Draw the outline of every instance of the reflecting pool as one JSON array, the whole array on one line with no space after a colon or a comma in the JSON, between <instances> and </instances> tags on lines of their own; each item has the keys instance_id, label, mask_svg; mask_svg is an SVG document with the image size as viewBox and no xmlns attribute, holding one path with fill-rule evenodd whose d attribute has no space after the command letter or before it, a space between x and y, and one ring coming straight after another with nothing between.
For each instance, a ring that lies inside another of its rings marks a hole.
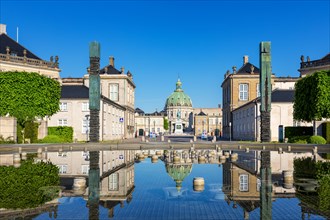
<instances>
[{"instance_id":1,"label":"reflecting pool","mask_svg":"<svg viewBox=\"0 0 330 220\"><path fill-rule=\"evenodd\" d=\"M188 150L108 151L92 152L44 152L38 160L49 160L59 167L62 190L61 197L44 207L34 210L7 213L0 209L0 218L9 219L170 219L259 219L287 219L326 219L330 218L329 206L323 204L324 195L319 195L320 182L309 176L295 176L294 167L294 158L314 158L311 153L276 152L242 151L202 150ZM325 202L329 201L329 191L325 191ZM14 155L7 155L7 164L2 165L10 165L9 158Z\"/></svg>"}]
</instances>

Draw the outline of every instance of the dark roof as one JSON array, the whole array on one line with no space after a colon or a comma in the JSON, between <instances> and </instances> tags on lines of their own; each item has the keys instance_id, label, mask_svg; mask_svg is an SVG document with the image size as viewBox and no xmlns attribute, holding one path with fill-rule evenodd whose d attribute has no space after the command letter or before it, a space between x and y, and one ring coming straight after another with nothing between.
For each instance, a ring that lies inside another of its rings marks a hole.
<instances>
[{"instance_id":1,"label":"dark roof","mask_svg":"<svg viewBox=\"0 0 330 220\"><path fill-rule=\"evenodd\" d=\"M255 67L254 68L253 73L255 74L259 74L260 72L259 68L248 62L249 63L244 64L236 73L237 74L251 74L251 66Z\"/></svg>"},{"instance_id":2,"label":"dark roof","mask_svg":"<svg viewBox=\"0 0 330 220\"><path fill-rule=\"evenodd\" d=\"M60 88L62 88L61 94L61 98L80 98L89 99L89 88L83 85L64 85Z\"/></svg>"},{"instance_id":3,"label":"dark roof","mask_svg":"<svg viewBox=\"0 0 330 220\"><path fill-rule=\"evenodd\" d=\"M62 85L61 94L61 98L64 99L89 99L89 88L83 85ZM117 103L102 95L101 94L101 99L108 103L112 103L111 104L123 109L125 109L126 108Z\"/></svg>"},{"instance_id":4,"label":"dark roof","mask_svg":"<svg viewBox=\"0 0 330 220\"><path fill-rule=\"evenodd\" d=\"M4 34L0 34L0 53L3 54L7 54L6 49L8 45L11 54L13 52L17 54L17 56L22 57L24 56L23 51L26 50L26 57L29 58L41 60L40 58L35 55L27 49L12 39L7 35L3 33Z\"/></svg>"},{"instance_id":5,"label":"dark roof","mask_svg":"<svg viewBox=\"0 0 330 220\"><path fill-rule=\"evenodd\" d=\"M273 90L271 96L271 102L274 103L286 102L287 103L293 103L294 101L294 96L295 90L283 89L275 89L277 90ZM244 104L233 110L234 111L235 111L243 107L244 106L248 105L252 102L260 102L260 97L258 97Z\"/></svg>"},{"instance_id":6,"label":"dark roof","mask_svg":"<svg viewBox=\"0 0 330 220\"><path fill-rule=\"evenodd\" d=\"M277 89L272 92L271 97L272 103L275 102L293 102L294 100L294 96L295 90L289 90Z\"/></svg>"},{"instance_id":7,"label":"dark roof","mask_svg":"<svg viewBox=\"0 0 330 220\"><path fill-rule=\"evenodd\" d=\"M202 111L197 115L200 116L206 116L206 114Z\"/></svg>"},{"instance_id":8,"label":"dark roof","mask_svg":"<svg viewBox=\"0 0 330 220\"><path fill-rule=\"evenodd\" d=\"M117 69L110 65L108 65L106 66L100 70L100 74L122 74L121 71L117 70Z\"/></svg>"},{"instance_id":9,"label":"dark roof","mask_svg":"<svg viewBox=\"0 0 330 220\"><path fill-rule=\"evenodd\" d=\"M139 108L137 108L136 107L135 112L139 114L144 114L144 111Z\"/></svg>"}]
</instances>

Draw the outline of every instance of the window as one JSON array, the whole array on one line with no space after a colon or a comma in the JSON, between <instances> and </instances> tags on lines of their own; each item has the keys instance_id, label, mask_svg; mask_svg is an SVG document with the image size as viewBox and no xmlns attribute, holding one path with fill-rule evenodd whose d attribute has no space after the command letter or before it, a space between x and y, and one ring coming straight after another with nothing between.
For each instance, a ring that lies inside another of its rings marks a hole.
<instances>
[{"instance_id":1,"label":"window","mask_svg":"<svg viewBox=\"0 0 330 220\"><path fill-rule=\"evenodd\" d=\"M260 97L261 96L260 91L260 84L258 82L256 90L257 92L257 97Z\"/></svg>"},{"instance_id":2,"label":"window","mask_svg":"<svg viewBox=\"0 0 330 220\"><path fill-rule=\"evenodd\" d=\"M82 105L82 111L89 111L89 103L87 102L83 102Z\"/></svg>"},{"instance_id":3,"label":"window","mask_svg":"<svg viewBox=\"0 0 330 220\"><path fill-rule=\"evenodd\" d=\"M110 84L110 100L115 101L119 101L119 95L118 97L119 89L119 85L117 84Z\"/></svg>"},{"instance_id":4,"label":"window","mask_svg":"<svg viewBox=\"0 0 330 220\"><path fill-rule=\"evenodd\" d=\"M67 103L63 102L61 102L60 105L60 111L67 111Z\"/></svg>"},{"instance_id":5,"label":"window","mask_svg":"<svg viewBox=\"0 0 330 220\"><path fill-rule=\"evenodd\" d=\"M248 100L248 84L239 84L239 100L244 101Z\"/></svg>"},{"instance_id":6,"label":"window","mask_svg":"<svg viewBox=\"0 0 330 220\"><path fill-rule=\"evenodd\" d=\"M261 185L261 180L259 179L257 179L257 191L260 191Z\"/></svg>"},{"instance_id":7,"label":"window","mask_svg":"<svg viewBox=\"0 0 330 220\"><path fill-rule=\"evenodd\" d=\"M58 126L67 126L68 125L67 120L68 119L59 119L58 122Z\"/></svg>"},{"instance_id":8,"label":"window","mask_svg":"<svg viewBox=\"0 0 330 220\"><path fill-rule=\"evenodd\" d=\"M110 175L109 178L109 191L118 190L118 178L119 174L118 173L114 173Z\"/></svg>"},{"instance_id":9,"label":"window","mask_svg":"<svg viewBox=\"0 0 330 220\"><path fill-rule=\"evenodd\" d=\"M89 165L82 165L82 174L88 174L89 172Z\"/></svg>"},{"instance_id":10,"label":"window","mask_svg":"<svg viewBox=\"0 0 330 220\"><path fill-rule=\"evenodd\" d=\"M242 191L248 191L248 175L246 174L241 174L239 177L239 185L240 183L239 188L239 190Z\"/></svg>"},{"instance_id":11,"label":"window","mask_svg":"<svg viewBox=\"0 0 330 220\"><path fill-rule=\"evenodd\" d=\"M60 174L64 174L67 173L67 165L58 165L59 171Z\"/></svg>"},{"instance_id":12,"label":"window","mask_svg":"<svg viewBox=\"0 0 330 220\"><path fill-rule=\"evenodd\" d=\"M89 130L89 120L85 119L83 119L82 124L82 133L84 133L85 134L86 132L86 135Z\"/></svg>"},{"instance_id":13,"label":"window","mask_svg":"<svg viewBox=\"0 0 330 220\"><path fill-rule=\"evenodd\" d=\"M67 152L58 152L58 157L63 157L63 158L67 157Z\"/></svg>"}]
</instances>

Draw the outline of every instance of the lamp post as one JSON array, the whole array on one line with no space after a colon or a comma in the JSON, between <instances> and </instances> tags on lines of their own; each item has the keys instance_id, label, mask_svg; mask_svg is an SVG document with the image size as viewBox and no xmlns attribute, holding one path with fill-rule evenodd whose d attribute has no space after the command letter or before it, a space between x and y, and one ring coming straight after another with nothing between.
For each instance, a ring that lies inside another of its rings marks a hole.
<instances>
[{"instance_id":1,"label":"lamp post","mask_svg":"<svg viewBox=\"0 0 330 220\"><path fill-rule=\"evenodd\" d=\"M154 131L156 134L155 124L155 120L153 121L154 127Z\"/></svg>"},{"instance_id":2,"label":"lamp post","mask_svg":"<svg viewBox=\"0 0 330 220\"><path fill-rule=\"evenodd\" d=\"M230 142L231 140L231 122L229 122L229 132Z\"/></svg>"},{"instance_id":3,"label":"lamp post","mask_svg":"<svg viewBox=\"0 0 330 220\"><path fill-rule=\"evenodd\" d=\"M148 125L149 123L148 128L148 133L149 131L148 135L150 138L150 129L151 131L150 126L150 117L148 117Z\"/></svg>"}]
</instances>

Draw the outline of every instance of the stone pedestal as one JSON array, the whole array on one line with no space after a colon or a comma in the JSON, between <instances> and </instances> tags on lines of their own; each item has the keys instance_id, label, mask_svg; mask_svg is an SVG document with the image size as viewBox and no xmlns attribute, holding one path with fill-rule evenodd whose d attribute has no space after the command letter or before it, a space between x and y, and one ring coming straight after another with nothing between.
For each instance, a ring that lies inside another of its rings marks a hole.
<instances>
[{"instance_id":1,"label":"stone pedestal","mask_svg":"<svg viewBox=\"0 0 330 220\"><path fill-rule=\"evenodd\" d=\"M182 122L183 121L179 120L177 122L176 120L174 133L177 134L183 134L183 127Z\"/></svg>"}]
</instances>

